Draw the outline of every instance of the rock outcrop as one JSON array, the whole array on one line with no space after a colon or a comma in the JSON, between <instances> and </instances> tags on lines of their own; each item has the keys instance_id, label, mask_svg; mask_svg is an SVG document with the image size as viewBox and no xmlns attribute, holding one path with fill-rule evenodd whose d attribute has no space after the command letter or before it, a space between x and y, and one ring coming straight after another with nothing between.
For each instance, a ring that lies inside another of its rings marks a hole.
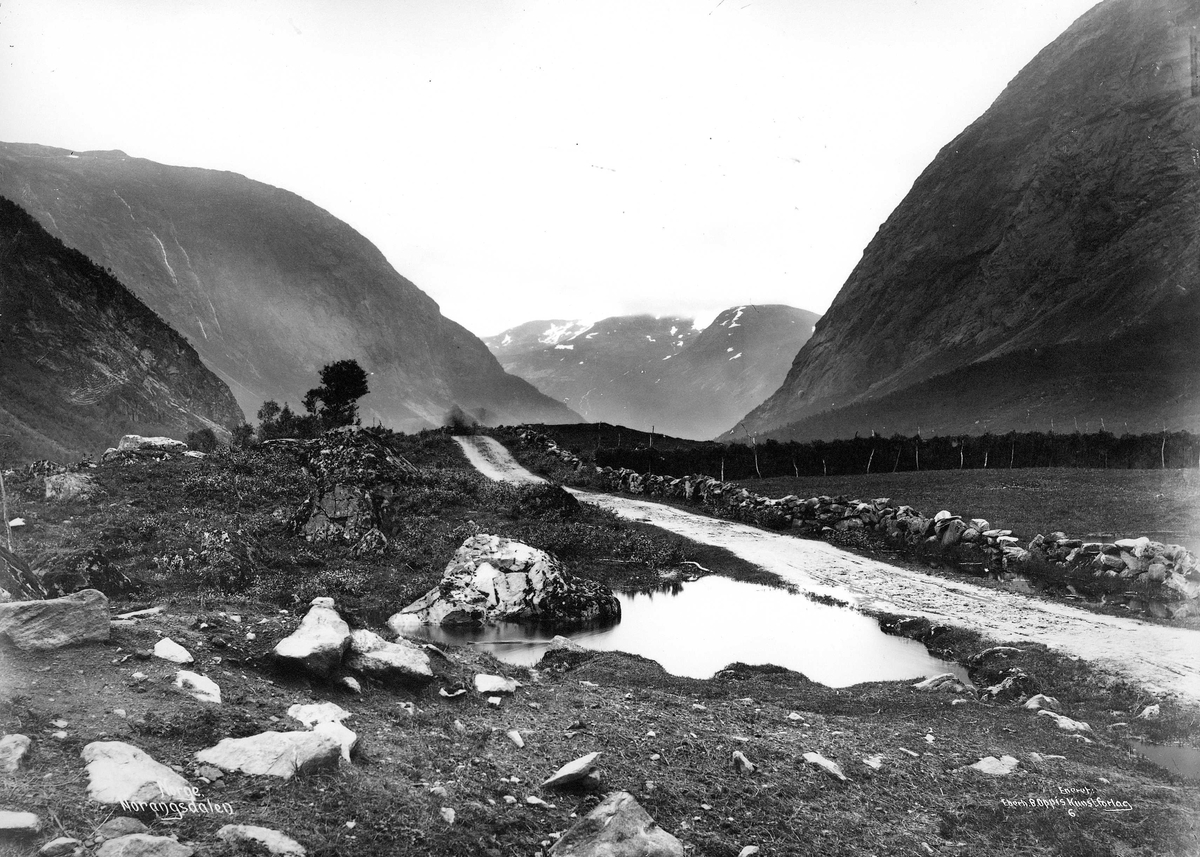
<instances>
[{"instance_id":1,"label":"rock outcrop","mask_svg":"<svg viewBox=\"0 0 1200 857\"><path fill-rule=\"evenodd\" d=\"M0 642L6 642L24 651L47 651L59 648L107 640L110 632L108 600L103 594L95 590L86 590L60 598L0 604Z\"/></svg>"},{"instance_id":2,"label":"rock outcrop","mask_svg":"<svg viewBox=\"0 0 1200 857\"><path fill-rule=\"evenodd\" d=\"M1200 232L1195 225L1200 193L1195 144L1200 112L1191 40L1200 21L1200 7L1165 0L1110 0L1095 6L1041 52L1017 75L984 114L941 150L875 236L776 393L745 419L750 432L803 440L868 432L913 434L919 425L944 435L1038 429L1102 418L1134 433L1194 425L1200 412L1195 331L1200 328Z\"/></svg>"},{"instance_id":3,"label":"rock outcrop","mask_svg":"<svg viewBox=\"0 0 1200 857\"><path fill-rule=\"evenodd\" d=\"M541 550L499 536L482 534L466 539L447 566L440 584L387 620L389 626L398 633L421 624L488 624L505 621L528 622L557 626L616 621L620 615L619 602L607 587L569 575L559 562Z\"/></svg>"}]
</instances>

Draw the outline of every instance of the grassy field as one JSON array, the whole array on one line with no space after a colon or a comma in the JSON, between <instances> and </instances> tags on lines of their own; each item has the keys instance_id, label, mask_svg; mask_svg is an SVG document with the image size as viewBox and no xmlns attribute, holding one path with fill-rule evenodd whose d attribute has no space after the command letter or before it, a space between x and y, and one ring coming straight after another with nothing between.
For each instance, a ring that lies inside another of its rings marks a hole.
<instances>
[{"instance_id":1,"label":"grassy field","mask_svg":"<svg viewBox=\"0 0 1200 857\"><path fill-rule=\"evenodd\" d=\"M1074 537L1096 536L1103 538L1148 535L1157 540L1188 545L1193 550L1200 550L1200 472L1192 470L1043 469L936 471L829 477L777 478L739 482L751 491L774 497L795 494L799 496L840 495L856 499L890 497L895 502L907 504L930 516L943 508L967 518L981 517L996 527L1008 528L1023 537L1060 530Z\"/></svg>"}]
</instances>

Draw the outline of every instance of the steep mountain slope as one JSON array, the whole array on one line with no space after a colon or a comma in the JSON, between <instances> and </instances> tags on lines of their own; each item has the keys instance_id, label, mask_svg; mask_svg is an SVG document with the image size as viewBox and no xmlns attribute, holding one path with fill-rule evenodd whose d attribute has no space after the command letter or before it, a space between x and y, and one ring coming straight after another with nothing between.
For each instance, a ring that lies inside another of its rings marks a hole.
<instances>
[{"instance_id":1,"label":"steep mountain slope","mask_svg":"<svg viewBox=\"0 0 1200 857\"><path fill-rule=\"evenodd\" d=\"M1108 0L1087 13L1021 71L984 115L942 150L877 234L775 394L746 418L751 430L798 437L811 436L819 413L823 434L902 430L918 424L940 377L952 372L981 386L982 409L958 415L953 431L984 421L998 431L1100 419L1135 430L1194 426L1200 407L1195 338L1200 322L1197 276L1200 272L1200 71L1193 67L1191 39L1200 20L1200 6L1157 0ZM1161 392L1152 400L1111 395L1116 384ZM949 383L940 402L952 412L963 388ZM907 408L903 391L923 381L928 389ZM1008 371L1018 363L1031 372Z\"/></svg>"},{"instance_id":2,"label":"steep mountain slope","mask_svg":"<svg viewBox=\"0 0 1200 857\"><path fill-rule=\"evenodd\" d=\"M818 315L781 305L735 307L723 312L704 331L695 330L692 320L677 317L619 316L593 323L556 320L530 322L485 340L507 370L524 378L593 421L612 423L689 438L708 438L725 429L778 385L798 348L808 339Z\"/></svg>"},{"instance_id":3,"label":"steep mountain slope","mask_svg":"<svg viewBox=\"0 0 1200 857\"><path fill-rule=\"evenodd\" d=\"M241 421L242 415L227 386L204 366L192 346L109 274L47 233L31 216L9 200L0 198L0 431L4 460L13 461L44 457L67 461L102 452L127 432L183 438L189 430L207 427L220 431Z\"/></svg>"},{"instance_id":4,"label":"steep mountain slope","mask_svg":"<svg viewBox=\"0 0 1200 857\"><path fill-rule=\"evenodd\" d=\"M437 424L455 403L467 411L486 410L490 422L573 421L579 417L503 370L478 338L441 314L436 303L391 267L376 247L342 221L296 195L231 173L167 166L113 152L74 153L36 145L0 144L0 192L18 201L54 235L114 272L134 293L190 340L207 364L230 385L241 407L251 416L266 398L298 404L322 365L340 359L357 359L369 373L372 393L361 402L364 421L377 419L399 430Z\"/></svg>"}]
</instances>

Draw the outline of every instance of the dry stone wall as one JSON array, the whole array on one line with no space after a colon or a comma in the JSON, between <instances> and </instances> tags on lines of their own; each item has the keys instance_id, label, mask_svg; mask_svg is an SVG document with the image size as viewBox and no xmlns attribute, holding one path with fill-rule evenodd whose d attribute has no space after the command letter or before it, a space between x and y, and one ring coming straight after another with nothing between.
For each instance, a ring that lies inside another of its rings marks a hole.
<instances>
[{"instance_id":1,"label":"dry stone wall","mask_svg":"<svg viewBox=\"0 0 1200 857\"><path fill-rule=\"evenodd\" d=\"M937 559L977 575L1020 575L1061 580L1068 592L1079 589L1102 593L1105 601L1162 618L1183 618L1200 614L1200 568L1194 555L1182 546L1161 544L1146 537L1093 544L1057 531L1025 540L1007 529L994 528L984 519L966 519L945 509L930 517L886 497L863 500L829 496L768 498L706 475L671 477L640 473L626 468L595 467L595 481L605 490L691 502L719 515L777 529L791 529L805 535L818 535L826 530L844 531L859 530L880 537L912 556ZM548 453L581 471L587 466L578 456L538 432L525 431L518 434L526 442L542 445Z\"/></svg>"}]
</instances>

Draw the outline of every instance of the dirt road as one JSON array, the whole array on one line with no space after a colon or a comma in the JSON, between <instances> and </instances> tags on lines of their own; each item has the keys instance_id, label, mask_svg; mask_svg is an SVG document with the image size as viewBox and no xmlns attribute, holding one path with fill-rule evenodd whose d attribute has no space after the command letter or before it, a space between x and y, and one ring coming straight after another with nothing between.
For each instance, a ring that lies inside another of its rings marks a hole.
<instances>
[{"instance_id":1,"label":"dirt road","mask_svg":"<svg viewBox=\"0 0 1200 857\"><path fill-rule=\"evenodd\" d=\"M1033 641L1081 658L1140 684L1157 695L1174 694L1184 700L1200 704L1200 632L1150 624L1135 619L1099 615L1039 599L978 587L964 581L946 580L851 554L822 542L777 534L741 524L696 515L649 501L570 489L579 499L610 510L624 518L646 522L702 543L725 548L804 590L831 595L859 607L927 617L933 621L975 630L1001 641ZM520 466L500 444L489 437L459 438L472 464L488 477L506 482L543 481Z\"/></svg>"}]
</instances>

